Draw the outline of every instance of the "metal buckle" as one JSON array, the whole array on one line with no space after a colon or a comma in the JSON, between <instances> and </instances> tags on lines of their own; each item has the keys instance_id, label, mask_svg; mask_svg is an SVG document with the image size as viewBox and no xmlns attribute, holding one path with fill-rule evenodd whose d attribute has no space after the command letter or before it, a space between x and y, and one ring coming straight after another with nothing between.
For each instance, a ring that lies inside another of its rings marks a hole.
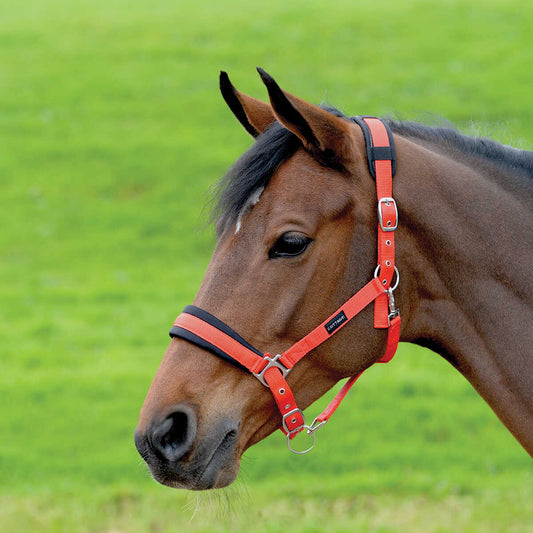
<instances>
[{"instance_id":1,"label":"metal buckle","mask_svg":"<svg viewBox=\"0 0 533 533\"><path fill-rule=\"evenodd\" d=\"M378 200L378 218L380 226L383 232L391 232L397 229L399 217L398 216L398 211L396 203L394 199L390 197L384 197ZM395 210L395 219L396 221L393 227L391 220L388 221L385 227L383 223L383 219L382 206L384 203L388 206L393 205Z\"/></svg>"},{"instance_id":2,"label":"metal buckle","mask_svg":"<svg viewBox=\"0 0 533 533\"><path fill-rule=\"evenodd\" d=\"M301 431L300 430L300 429L305 427L305 418L303 412L298 408L296 408L283 415L282 420L282 424L283 428L289 435L293 433ZM286 418L297 413L299 413L302 419L303 423L299 426L293 430L289 430L289 429L286 422Z\"/></svg>"},{"instance_id":3,"label":"metal buckle","mask_svg":"<svg viewBox=\"0 0 533 533\"><path fill-rule=\"evenodd\" d=\"M278 354L272 358L267 355L262 358L268 361L266 367L258 373L252 373L265 387L270 388L264 377L265 372L270 368L274 367L278 368L281 372L284 378L287 376L292 369L285 367L282 363L278 361L282 354Z\"/></svg>"}]
</instances>

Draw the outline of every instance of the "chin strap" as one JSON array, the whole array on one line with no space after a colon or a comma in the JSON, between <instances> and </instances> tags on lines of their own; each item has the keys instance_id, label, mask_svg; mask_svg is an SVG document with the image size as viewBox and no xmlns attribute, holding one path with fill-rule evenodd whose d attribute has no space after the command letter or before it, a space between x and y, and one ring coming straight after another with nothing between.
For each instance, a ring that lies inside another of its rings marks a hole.
<instances>
[{"instance_id":1,"label":"chin strap","mask_svg":"<svg viewBox=\"0 0 533 533\"><path fill-rule=\"evenodd\" d=\"M388 329L388 337L384 355L378 362L389 362L396 352L400 335L401 318L395 304L393 293L399 282L399 274L394 262L394 232L398 224L398 211L392 195L392 179L395 168L395 150L392 135L386 125L375 117L352 117L362 129L365 137L370 174L376 179L378 224L378 260L373 279L369 282L322 323L283 353L272 356L268 353L264 354L251 345L226 324L207 312L193 305L187 306L177 318L170 332L170 336L182 338L253 374L260 382L271 390L282 417L282 430L286 435L289 449L295 453L308 453L315 445L315 431L326 423L362 372L349 379L325 410L310 425L306 424L303 412L298 408L293 394L286 380L287 375L298 361L337 332L369 304L374 302L374 328ZM293 450L290 441L304 429L313 439L310 447L303 451Z\"/></svg>"}]
</instances>

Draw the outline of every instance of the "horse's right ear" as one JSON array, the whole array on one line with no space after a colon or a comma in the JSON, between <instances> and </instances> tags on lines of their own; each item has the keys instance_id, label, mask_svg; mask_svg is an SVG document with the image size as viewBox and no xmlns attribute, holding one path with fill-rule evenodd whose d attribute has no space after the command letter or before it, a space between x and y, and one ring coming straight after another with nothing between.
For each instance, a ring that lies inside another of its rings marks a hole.
<instances>
[{"instance_id":1,"label":"horse's right ear","mask_svg":"<svg viewBox=\"0 0 533 533\"><path fill-rule=\"evenodd\" d=\"M250 135L256 137L266 129L271 124L276 121L272 108L269 104L244 94L239 91L232 85L226 72L220 71L220 90L227 104L233 113Z\"/></svg>"}]
</instances>

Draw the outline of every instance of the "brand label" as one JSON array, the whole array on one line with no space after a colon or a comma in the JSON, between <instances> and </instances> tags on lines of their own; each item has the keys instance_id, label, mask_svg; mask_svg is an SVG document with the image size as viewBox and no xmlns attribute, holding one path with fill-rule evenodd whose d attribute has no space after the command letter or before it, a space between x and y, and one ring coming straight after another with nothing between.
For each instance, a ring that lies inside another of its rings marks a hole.
<instances>
[{"instance_id":1,"label":"brand label","mask_svg":"<svg viewBox=\"0 0 533 533\"><path fill-rule=\"evenodd\" d=\"M325 328L328 333L330 335L342 325L343 323L347 321L347 318L343 310L336 315L327 323L325 324Z\"/></svg>"}]
</instances>

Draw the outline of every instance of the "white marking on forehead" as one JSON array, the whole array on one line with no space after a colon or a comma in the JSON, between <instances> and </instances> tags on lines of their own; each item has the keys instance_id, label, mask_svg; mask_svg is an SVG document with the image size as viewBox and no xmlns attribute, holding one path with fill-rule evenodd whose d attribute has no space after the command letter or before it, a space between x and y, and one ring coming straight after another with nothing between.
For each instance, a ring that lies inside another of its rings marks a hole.
<instances>
[{"instance_id":1,"label":"white marking on forehead","mask_svg":"<svg viewBox=\"0 0 533 533\"><path fill-rule=\"evenodd\" d=\"M261 195L264 190L264 186L257 188L254 192L249 198L246 203L241 210L238 216L236 224L235 235L240 231L242 219L251 209L254 206L259 202Z\"/></svg>"}]
</instances>

